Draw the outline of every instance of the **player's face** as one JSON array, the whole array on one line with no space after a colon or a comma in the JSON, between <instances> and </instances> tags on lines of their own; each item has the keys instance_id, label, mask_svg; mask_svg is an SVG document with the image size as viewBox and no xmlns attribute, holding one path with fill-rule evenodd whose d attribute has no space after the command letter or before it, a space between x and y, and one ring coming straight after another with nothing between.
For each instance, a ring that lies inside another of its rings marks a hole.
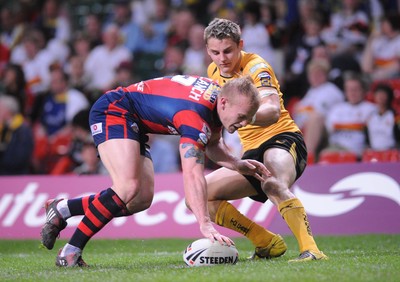
<instances>
[{"instance_id":1,"label":"player's face","mask_svg":"<svg viewBox=\"0 0 400 282\"><path fill-rule=\"evenodd\" d=\"M231 133L235 132L238 129L247 125L251 120L254 114L256 113L257 109L252 107L250 103L249 98L241 96L234 99L230 98L221 98L221 106L222 104L221 110L222 109L219 113L220 119L223 125L228 132Z\"/></svg>"},{"instance_id":2,"label":"player's face","mask_svg":"<svg viewBox=\"0 0 400 282\"><path fill-rule=\"evenodd\" d=\"M213 62L217 65L220 70L220 75L231 77L237 71L236 68L239 67L239 63L241 56L241 52L243 44L243 40L238 44L233 41L232 39L228 38L220 40L215 38L209 38L207 44L207 51Z\"/></svg>"}]
</instances>

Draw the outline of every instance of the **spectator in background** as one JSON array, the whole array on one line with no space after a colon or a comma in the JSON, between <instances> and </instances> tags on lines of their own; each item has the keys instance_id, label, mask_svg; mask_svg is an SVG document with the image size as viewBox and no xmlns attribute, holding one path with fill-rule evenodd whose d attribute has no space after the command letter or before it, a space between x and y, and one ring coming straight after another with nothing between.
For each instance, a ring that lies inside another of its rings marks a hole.
<instances>
[{"instance_id":1,"label":"spectator in background","mask_svg":"<svg viewBox=\"0 0 400 282\"><path fill-rule=\"evenodd\" d=\"M153 162L154 170L155 173L172 173L180 171L180 167L179 146L179 137L174 135L161 135L149 134L149 140L150 150Z\"/></svg>"},{"instance_id":2,"label":"spectator in background","mask_svg":"<svg viewBox=\"0 0 400 282\"><path fill-rule=\"evenodd\" d=\"M90 13L85 17L84 22L83 33L85 37L89 42L90 50L102 44L102 24L99 15L92 13Z\"/></svg>"},{"instance_id":3,"label":"spectator in background","mask_svg":"<svg viewBox=\"0 0 400 282\"><path fill-rule=\"evenodd\" d=\"M312 52L311 59L324 59L329 61L331 66L330 73L329 71L328 79L341 89L343 89L343 77L345 72L349 71L356 72L356 73L361 72L361 68L359 63L354 56L348 55L342 55L343 60L336 60L332 55L328 46L324 45L320 45L313 47Z\"/></svg>"},{"instance_id":4,"label":"spectator in background","mask_svg":"<svg viewBox=\"0 0 400 282\"><path fill-rule=\"evenodd\" d=\"M78 55L74 55L69 58L68 65L66 69L66 72L69 78L68 83L69 87L77 90L83 93L89 101L90 102L91 100L90 91L86 89L89 82L89 79L86 74L84 70L84 59Z\"/></svg>"},{"instance_id":5,"label":"spectator in background","mask_svg":"<svg viewBox=\"0 0 400 282\"><path fill-rule=\"evenodd\" d=\"M121 62L119 66L117 67L116 72L115 80L112 87L114 89L121 86L126 87L138 81L133 75L133 64L130 62Z\"/></svg>"},{"instance_id":6,"label":"spectator in background","mask_svg":"<svg viewBox=\"0 0 400 282\"><path fill-rule=\"evenodd\" d=\"M165 51L163 58L163 62L161 70L162 76L167 76L174 75L183 74L184 51L181 47L177 46L168 46Z\"/></svg>"},{"instance_id":7,"label":"spectator in background","mask_svg":"<svg viewBox=\"0 0 400 282\"><path fill-rule=\"evenodd\" d=\"M160 70L162 61L166 47L171 24L170 5L168 0L156 0L152 1L145 1L142 6L136 6L136 8L148 10L150 6L153 6L153 13L147 13L143 23L141 25L139 40L140 43L137 50L134 55L135 74L139 79L144 80L160 76L162 75Z\"/></svg>"},{"instance_id":8,"label":"spectator in background","mask_svg":"<svg viewBox=\"0 0 400 282\"><path fill-rule=\"evenodd\" d=\"M172 14L171 24L170 29L167 40L167 46L176 46L182 48L184 51L189 45L189 35L191 27L196 23L196 20L193 13L188 9L183 8L176 11Z\"/></svg>"},{"instance_id":9,"label":"spectator in background","mask_svg":"<svg viewBox=\"0 0 400 282\"><path fill-rule=\"evenodd\" d=\"M400 77L400 13L385 15L381 21L381 31L373 32L370 36L364 50L361 62L362 70L369 75L373 81L396 78Z\"/></svg>"},{"instance_id":10,"label":"spectator in background","mask_svg":"<svg viewBox=\"0 0 400 282\"><path fill-rule=\"evenodd\" d=\"M271 2L267 2L261 1L261 20L265 26L269 34L271 45L274 49L279 49L285 47L284 45L285 23L278 16L277 8L275 3Z\"/></svg>"},{"instance_id":11,"label":"spectator in background","mask_svg":"<svg viewBox=\"0 0 400 282\"><path fill-rule=\"evenodd\" d=\"M380 151L398 148L400 144L400 124L396 124L396 116L394 111L391 106L394 98L393 88L386 84L378 84L373 91L373 99L379 110L373 114L367 122L367 139L368 147L374 150Z\"/></svg>"},{"instance_id":12,"label":"spectator in background","mask_svg":"<svg viewBox=\"0 0 400 282\"><path fill-rule=\"evenodd\" d=\"M367 145L366 141L365 130L367 123L371 116L377 112L377 106L365 99L366 93L368 88L363 76L361 74L349 72L345 74L344 81L344 92L347 101L335 105L329 112L326 118L326 126L328 134L328 147L323 149L320 154L320 155L327 151L346 151L351 152L360 157L361 157Z\"/></svg>"},{"instance_id":13,"label":"spectator in background","mask_svg":"<svg viewBox=\"0 0 400 282\"><path fill-rule=\"evenodd\" d=\"M0 94L0 175L15 175L30 174L32 156L34 145L32 130L25 120L20 111L16 98L11 96Z\"/></svg>"},{"instance_id":14,"label":"spectator in background","mask_svg":"<svg viewBox=\"0 0 400 282\"><path fill-rule=\"evenodd\" d=\"M73 170L73 173L79 175L107 175L108 173L98 156L97 150L93 142L87 142L89 143L84 143L82 148L81 150L82 164L77 167Z\"/></svg>"},{"instance_id":15,"label":"spectator in background","mask_svg":"<svg viewBox=\"0 0 400 282\"><path fill-rule=\"evenodd\" d=\"M138 48L134 51L140 51L141 53L152 54L157 55L163 53L167 45L167 38L171 23L170 20L170 13L169 0L154 0L154 14L146 22L142 24L138 41ZM179 24L185 24L184 22Z\"/></svg>"},{"instance_id":16,"label":"spectator in background","mask_svg":"<svg viewBox=\"0 0 400 282\"><path fill-rule=\"evenodd\" d=\"M196 24L191 27L189 34L189 47L185 51L184 55L183 68L183 74L190 74L194 75L205 76L207 72L207 67L209 63L208 56L207 57L206 49L204 45L204 40L203 36L205 27L201 24Z\"/></svg>"},{"instance_id":17,"label":"spectator in background","mask_svg":"<svg viewBox=\"0 0 400 282\"><path fill-rule=\"evenodd\" d=\"M77 56L81 58L84 62L86 60L92 48L91 46L92 44L89 37L86 33L79 31L77 31L74 35L71 41L70 46L71 51L70 54L72 56Z\"/></svg>"},{"instance_id":18,"label":"spectator in background","mask_svg":"<svg viewBox=\"0 0 400 282\"><path fill-rule=\"evenodd\" d=\"M74 174L83 175L104 174L108 174L107 170L106 170L98 156L97 150L94 144L89 125L88 121L89 117L89 109L84 109L77 113L74 117L71 123L72 129L72 140L68 156L73 165L73 166L70 172Z\"/></svg>"},{"instance_id":19,"label":"spectator in background","mask_svg":"<svg viewBox=\"0 0 400 282\"><path fill-rule=\"evenodd\" d=\"M30 110L30 106L26 89L26 84L24 72L20 66L15 64L8 64L5 68L4 75L0 77L0 93L4 93L4 95L12 96L17 99L20 113L25 116Z\"/></svg>"},{"instance_id":20,"label":"spectator in background","mask_svg":"<svg viewBox=\"0 0 400 282\"><path fill-rule=\"evenodd\" d=\"M26 81L30 90L35 97L40 93L48 90L50 77L49 70L50 65L54 63L55 61L52 53L45 49L46 45L42 31L35 29L28 30L23 39L21 44L17 46L12 50L10 59L11 63L21 65L23 69Z\"/></svg>"},{"instance_id":21,"label":"spectator in background","mask_svg":"<svg viewBox=\"0 0 400 282\"><path fill-rule=\"evenodd\" d=\"M10 53L13 48L21 43L22 38L27 27L26 23L22 21L21 12L21 8L17 6L11 7L4 6L0 8L0 57L6 57L8 61L4 61L4 65L8 62ZM2 69L2 65L0 65L0 76Z\"/></svg>"},{"instance_id":22,"label":"spectator in background","mask_svg":"<svg viewBox=\"0 0 400 282\"><path fill-rule=\"evenodd\" d=\"M70 21L64 13L62 5L62 2L55 0L45 0L42 7L39 15L34 22L34 26L42 31L45 37L46 43L53 39L59 40L62 42L67 43L71 38L71 32Z\"/></svg>"},{"instance_id":23,"label":"spectator in background","mask_svg":"<svg viewBox=\"0 0 400 282\"><path fill-rule=\"evenodd\" d=\"M105 28L103 35L103 44L96 47L90 52L85 62L84 68L89 80L88 89L94 93L95 98L107 89L111 88L115 78L115 71L122 61L132 61L132 54L128 48L121 44L121 34L118 26L114 24L110 24Z\"/></svg>"},{"instance_id":24,"label":"spectator in background","mask_svg":"<svg viewBox=\"0 0 400 282\"><path fill-rule=\"evenodd\" d=\"M62 156L66 155L71 139L71 129L70 125L75 114L81 110L89 107L89 103L84 95L76 89L69 88L68 83L68 76L61 68L56 67L51 70L51 83L50 90L36 97L31 116L31 121L34 126L34 136L37 144L35 148L34 161L34 168L37 173L49 173Z\"/></svg>"},{"instance_id":25,"label":"spectator in background","mask_svg":"<svg viewBox=\"0 0 400 282\"><path fill-rule=\"evenodd\" d=\"M105 24L105 29L110 24L114 24L118 26L121 34L121 39L124 46L128 48L133 55L138 49L142 43L140 40L140 26L132 20L132 9L129 0L116 0L112 2L112 12L111 17Z\"/></svg>"},{"instance_id":26,"label":"spectator in background","mask_svg":"<svg viewBox=\"0 0 400 282\"><path fill-rule=\"evenodd\" d=\"M371 23L367 13L362 8L362 1L358 0L342 0L340 9L338 11L331 13L328 27L323 30L323 38L327 43L331 50L332 54L334 54L337 60L342 59L341 55L345 54L346 55L351 54L360 60L361 53L364 46L366 44Z\"/></svg>"},{"instance_id":27,"label":"spectator in background","mask_svg":"<svg viewBox=\"0 0 400 282\"><path fill-rule=\"evenodd\" d=\"M52 60L59 64L63 66L68 58L69 52L68 44L71 38L71 32L70 21L66 14L63 6L62 1L52 0L45 0L41 9L38 16L33 23L34 27L42 32L44 36L46 49L50 52L53 56Z\"/></svg>"},{"instance_id":28,"label":"spectator in background","mask_svg":"<svg viewBox=\"0 0 400 282\"><path fill-rule=\"evenodd\" d=\"M71 122L71 139L66 154L59 159L49 173L53 175L72 174L102 174L104 171L102 167L101 162L97 155L96 149L94 146L88 122L89 114L89 109L85 109L78 112L73 118ZM94 156L93 153L93 148L94 150Z\"/></svg>"},{"instance_id":29,"label":"spectator in background","mask_svg":"<svg viewBox=\"0 0 400 282\"><path fill-rule=\"evenodd\" d=\"M83 109L88 108L89 104L84 94L75 89L69 88L68 83L68 75L60 68L56 67L51 70L51 83L49 92L46 92L36 99L32 115L32 122L40 122L44 129L46 135L51 136L57 134L68 125L69 125L76 113Z\"/></svg>"},{"instance_id":30,"label":"spectator in background","mask_svg":"<svg viewBox=\"0 0 400 282\"><path fill-rule=\"evenodd\" d=\"M321 36L322 26L322 20L318 14L311 14L309 17L302 20L303 31L301 34L295 35L297 39L293 39L292 43L288 47L286 53L286 69L284 85L285 91L290 97L302 97L307 90L309 86L307 82L307 71L306 73L307 66L312 56L313 47L314 48L325 44Z\"/></svg>"},{"instance_id":31,"label":"spectator in background","mask_svg":"<svg viewBox=\"0 0 400 282\"><path fill-rule=\"evenodd\" d=\"M294 111L293 116L296 123L300 128L304 134L304 139L310 156L317 157L321 144L325 137L325 119L331 108L335 105L344 101L344 94L336 85L328 80L328 76L330 69L329 61L322 59L314 59L307 65L307 75L310 86L305 95L297 104Z\"/></svg>"},{"instance_id":32,"label":"spectator in background","mask_svg":"<svg viewBox=\"0 0 400 282\"><path fill-rule=\"evenodd\" d=\"M261 4L257 1L250 1L245 4L243 12L244 24L242 30L242 36L244 43L244 51L251 53L255 53L259 55L270 63L272 67L276 68L276 63L273 49L270 40L269 34L264 24L261 20Z\"/></svg>"}]
</instances>

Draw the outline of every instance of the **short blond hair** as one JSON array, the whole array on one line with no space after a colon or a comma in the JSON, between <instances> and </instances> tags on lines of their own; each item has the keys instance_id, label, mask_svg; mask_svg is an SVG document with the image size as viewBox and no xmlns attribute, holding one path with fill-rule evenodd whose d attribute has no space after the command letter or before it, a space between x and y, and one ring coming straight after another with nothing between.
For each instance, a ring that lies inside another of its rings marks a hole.
<instances>
[{"instance_id":1,"label":"short blond hair","mask_svg":"<svg viewBox=\"0 0 400 282\"><path fill-rule=\"evenodd\" d=\"M210 38L215 38L220 40L228 38L232 39L235 43L239 44L239 43L241 39L241 30L239 25L232 21L226 19L216 18L214 18L205 29L204 32L204 40L206 44Z\"/></svg>"},{"instance_id":2,"label":"short blond hair","mask_svg":"<svg viewBox=\"0 0 400 282\"><path fill-rule=\"evenodd\" d=\"M258 108L260 104L259 92L258 91L254 84L254 83L253 79L248 75L243 76L238 78L235 78L227 82L222 88L221 92L221 96L231 97L235 94L243 95L244 96L249 97L250 103L252 106Z\"/></svg>"}]
</instances>

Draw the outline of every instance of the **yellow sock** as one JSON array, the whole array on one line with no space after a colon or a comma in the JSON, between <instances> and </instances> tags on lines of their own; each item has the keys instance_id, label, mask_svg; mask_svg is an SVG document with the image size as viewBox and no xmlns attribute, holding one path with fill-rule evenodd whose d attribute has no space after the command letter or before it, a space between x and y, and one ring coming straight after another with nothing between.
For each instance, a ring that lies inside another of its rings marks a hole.
<instances>
[{"instance_id":1,"label":"yellow sock","mask_svg":"<svg viewBox=\"0 0 400 282\"><path fill-rule=\"evenodd\" d=\"M300 252L303 252L307 250L318 251L319 250L314 240L305 210L300 200L296 198L293 198L280 203L278 207L280 213L293 233L297 240L299 245Z\"/></svg>"},{"instance_id":2,"label":"yellow sock","mask_svg":"<svg viewBox=\"0 0 400 282\"><path fill-rule=\"evenodd\" d=\"M268 245L273 237L276 235L251 220L239 212L233 205L226 201L222 201L217 211L216 216L215 222L219 225L230 229L240 233L247 237L254 245L256 247L264 247Z\"/></svg>"}]
</instances>

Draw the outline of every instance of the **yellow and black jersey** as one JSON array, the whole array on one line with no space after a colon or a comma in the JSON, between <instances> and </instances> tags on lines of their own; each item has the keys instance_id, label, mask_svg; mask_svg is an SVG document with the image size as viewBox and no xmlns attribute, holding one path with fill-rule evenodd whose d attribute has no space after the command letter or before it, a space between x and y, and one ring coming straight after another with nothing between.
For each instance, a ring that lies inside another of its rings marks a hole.
<instances>
[{"instance_id":1,"label":"yellow and black jersey","mask_svg":"<svg viewBox=\"0 0 400 282\"><path fill-rule=\"evenodd\" d=\"M269 64L262 58L256 54L248 53L241 51L241 62L236 71L232 77L225 77L221 75L217 66L215 63L211 63L208 68L208 76L222 85L231 79L250 74L257 88L267 87L271 87L276 89L279 95L280 99L281 115L278 121L274 124L267 127L249 125L238 130L239 135L245 152L251 149L257 148L263 143L278 134L285 132L296 132L300 131L287 110L285 109L279 83L273 70Z\"/></svg>"}]
</instances>

